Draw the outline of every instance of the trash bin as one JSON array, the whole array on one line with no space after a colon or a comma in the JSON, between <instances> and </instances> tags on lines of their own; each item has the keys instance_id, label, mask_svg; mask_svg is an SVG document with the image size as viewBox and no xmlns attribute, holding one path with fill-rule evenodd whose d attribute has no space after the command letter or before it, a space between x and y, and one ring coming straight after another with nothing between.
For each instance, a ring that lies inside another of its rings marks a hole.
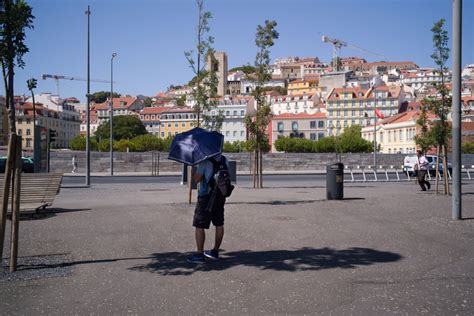
<instances>
[{"instance_id":1,"label":"trash bin","mask_svg":"<svg viewBox=\"0 0 474 316\"><path fill-rule=\"evenodd\" d=\"M234 160L228 160L229 170L230 178L232 183L236 183L237 182L236 165L236 161Z\"/></svg>"},{"instance_id":2,"label":"trash bin","mask_svg":"<svg viewBox=\"0 0 474 316\"><path fill-rule=\"evenodd\" d=\"M327 171L326 178L327 200L331 200L335 199L339 200L343 199L343 194L344 172L344 165L341 163L334 163L329 165L328 163L326 171Z\"/></svg>"}]
</instances>

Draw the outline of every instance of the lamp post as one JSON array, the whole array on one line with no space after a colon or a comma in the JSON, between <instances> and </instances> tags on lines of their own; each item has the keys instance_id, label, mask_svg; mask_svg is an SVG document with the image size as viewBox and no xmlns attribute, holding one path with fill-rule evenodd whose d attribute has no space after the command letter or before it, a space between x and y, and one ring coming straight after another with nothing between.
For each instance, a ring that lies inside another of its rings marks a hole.
<instances>
[{"instance_id":1,"label":"lamp post","mask_svg":"<svg viewBox=\"0 0 474 316\"><path fill-rule=\"evenodd\" d=\"M111 80L110 101L110 108L109 106L110 112L110 117L109 124L110 130L109 134L110 146L110 175L113 176L113 61L114 59L117 55L117 53L113 53L111 59Z\"/></svg>"},{"instance_id":2,"label":"lamp post","mask_svg":"<svg viewBox=\"0 0 474 316\"><path fill-rule=\"evenodd\" d=\"M91 13L89 5L85 13L87 16L87 91L86 98L87 96L86 117L86 178L85 185L90 187L90 101L91 97L90 92L90 15Z\"/></svg>"}]
</instances>

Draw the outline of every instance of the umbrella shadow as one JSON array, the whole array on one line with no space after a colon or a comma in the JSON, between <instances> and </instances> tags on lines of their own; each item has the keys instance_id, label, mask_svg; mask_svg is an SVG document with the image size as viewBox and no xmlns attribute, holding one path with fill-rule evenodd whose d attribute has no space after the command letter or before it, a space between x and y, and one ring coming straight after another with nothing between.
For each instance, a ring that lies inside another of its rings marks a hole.
<instances>
[{"instance_id":1,"label":"umbrella shadow","mask_svg":"<svg viewBox=\"0 0 474 316\"><path fill-rule=\"evenodd\" d=\"M379 263L386 263L398 261L403 258L400 254L367 248L360 248L356 247L340 250L329 248L323 248L319 249L307 247L294 250L284 250L254 251L246 250L231 252L224 252L219 261L209 261L202 265L197 265L187 262L187 254L175 252L159 253L152 254L152 261L144 265L138 265L128 269L132 271L155 273L161 275L191 275L196 272L223 271L234 267L241 266L253 267L261 270L284 271L290 272L309 271L319 271L319 270L340 268L345 269L354 269L363 266L367 266Z\"/></svg>"}]
</instances>

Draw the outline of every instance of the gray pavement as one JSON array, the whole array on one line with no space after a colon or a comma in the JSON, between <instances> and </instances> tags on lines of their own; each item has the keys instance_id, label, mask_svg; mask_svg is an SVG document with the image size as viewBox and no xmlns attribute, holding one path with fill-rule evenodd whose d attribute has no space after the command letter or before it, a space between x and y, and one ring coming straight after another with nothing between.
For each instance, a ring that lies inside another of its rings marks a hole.
<instances>
[{"instance_id":1,"label":"gray pavement","mask_svg":"<svg viewBox=\"0 0 474 316\"><path fill-rule=\"evenodd\" d=\"M93 185L89 188L62 189L53 207L41 217L22 221L20 227L20 271L13 276L3 272L0 276L0 315L50 314L54 315L195 314L301 314L368 315L395 314L474 315L474 182L463 185L464 221L451 221L451 198L418 191L419 187L413 183L377 183L345 184L345 201L326 201L324 182L294 182L260 190L254 190L241 183L226 205L226 233L223 245L222 260L197 267L186 262L186 257L194 248L194 236L191 224L194 205L186 203L187 189L178 184L154 183ZM207 248L211 247L213 237L208 233Z\"/></svg>"}]
</instances>

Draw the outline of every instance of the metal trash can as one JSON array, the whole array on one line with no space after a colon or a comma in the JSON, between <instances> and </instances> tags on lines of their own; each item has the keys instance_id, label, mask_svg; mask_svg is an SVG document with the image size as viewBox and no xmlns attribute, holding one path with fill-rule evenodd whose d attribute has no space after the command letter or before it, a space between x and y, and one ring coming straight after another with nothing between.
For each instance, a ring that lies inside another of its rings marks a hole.
<instances>
[{"instance_id":1,"label":"metal trash can","mask_svg":"<svg viewBox=\"0 0 474 316\"><path fill-rule=\"evenodd\" d=\"M326 179L327 199L330 200L335 200L333 199L342 200L343 196L344 172L344 165L341 163L335 163L331 164L328 164L326 170L327 174L326 175Z\"/></svg>"},{"instance_id":2,"label":"metal trash can","mask_svg":"<svg viewBox=\"0 0 474 316\"><path fill-rule=\"evenodd\" d=\"M237 181L236 165L236 161L234 160L228 160L229 170L230 178L232 183L236 183Z\"/></svg>"}]
</instances>

